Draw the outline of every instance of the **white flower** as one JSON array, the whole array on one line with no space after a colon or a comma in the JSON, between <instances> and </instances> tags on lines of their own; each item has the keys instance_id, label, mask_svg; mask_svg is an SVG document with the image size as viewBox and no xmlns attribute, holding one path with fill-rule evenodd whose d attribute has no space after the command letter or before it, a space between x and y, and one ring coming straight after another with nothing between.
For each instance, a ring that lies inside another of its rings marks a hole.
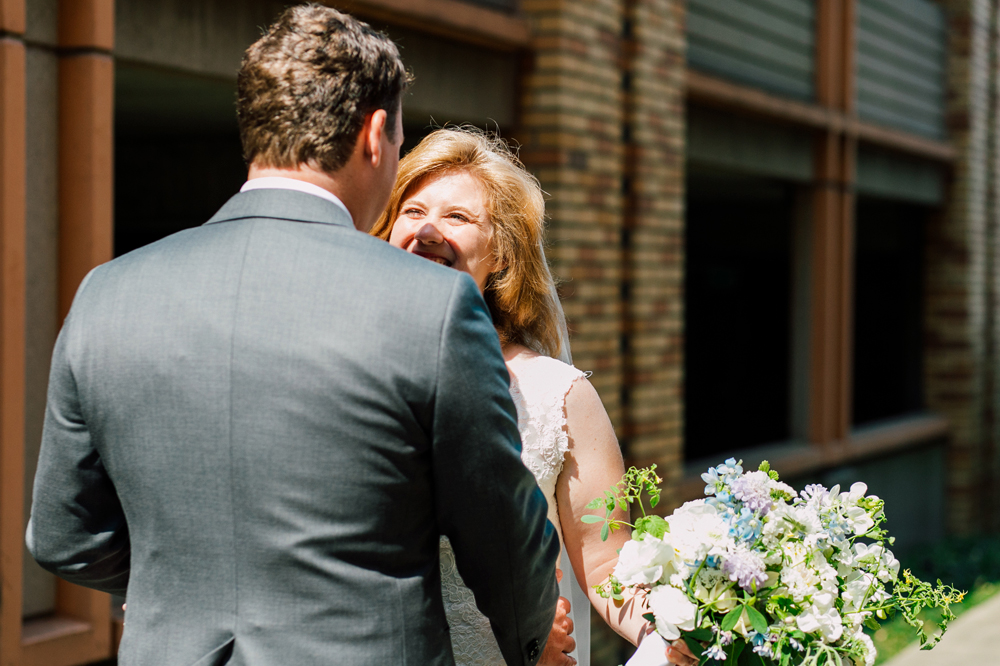
<instances>
[{"instance_id":1,"label":"white flower","mask_svg":"<svg viewBox=\"0 0 1000 666\"><path fill-rule=\"evenodd\" d=\"M845 613L857 611L861 609L865 603L872 595L876 588L881 587L875 583L874 578L871 574L856 572L846 579L842 596L844 603L843 609Z\"/></svg>"},{"instance_id":2,"label":"white flower","mask_svg":"<svg viewBox=\"0 0 1000 666\"><path fill-rule=\"evenodd\" d=\"M876 574L881 581L888 582L895 580L898 575L900 563L891 552L878 544L871 544L855 543L853 551L853 565L857 567Z\"/></svg>"},{"instance_id":3,"label":"white flower","mask_svg":"<svg viewBox=\"0 0 1000 666\"><path fill-rule=\"evenodd\" d=\"M696 606L687 597L683 591L671 586L664 585L655 587L650 593L647 600L655 618L657 631L667 640L675 640L680 637L680 630L692 631L695 627Z\"/></svg>"},{"instance_id":4,"label":"white flower","mask_svg":"<svg viewBox=\"0 0 1000 666\"><path fill-rule=\"evenodd\" d=\"M713 505L707 504L703 499L686 503L676 510L667 520L670 528L669 537L682 559L691 564L710 555L721 555L734 543L729 533L729 526Z\"/></svg>"},{"instance_id":5,"label":"white flower","mask_svg":"<svg viewBox=\"0 0 1000 666\"><path fill-rule=\"evenodd\" d=\"M695 596L698 600L707 605L711 605L711 609L723 612L727 612L733 609L736 605L737 597L732 588L733 586L727 581L723 579L717 581L713 586L707 587L700 582L696 583L694 591Z\"/></svg>"},{"instance_id":6,"label":"white flower","mask_svg":"<svg viewBox=\"0 0 1000 666\"><path fill-rule=\"evenodd\" d=\"M877 575L880 580L885 583L896 580L900 569L900 563L890 550L884 548L880 563L880 569Z\"/></svg>"},{"instance_id":7,"label":"white flower","mask_svg":"<svg viewBox=\"0 0 1000 666\"><path fill-rule=\"evenodd\" d=\"M643 584L650 585L666 579L677 572L683 565L670 541L670 535L666 534L662 539L645 532L641 538L628 541L622 548L619 554L619 558L614 570L614 577L625 586Z\"/></svg>"},{"instance_id":8,"label":"white flower","mask_svg":"<svg viewBox=\"0 0 1000 666\"><path fill-rule=\"evenodd\" d=\"M827 643L831 643L839 639L843 632L840 614L832 606L832 602L828 607L825 603L809 605L796 619L798 628L805 633L819 633ZM824 593L817 596L821 602L827 601L829 596Z\"/></svg>"},{"instance_id":9,"label":"white flower","mask_svg":"<svg viewBox=\"0 0 1000 666\"><path fill-rule=\"evenodd\" d=\"M861 631L859 631L855 638L860 643L864 646L864 657L863 666L872 666L874 665L877 653L872 640L868 635ZM861 662L855 661L856 666L861 666Z\"/></svg>"},{"instance_id":10,"label":"white flower","mask_svg":"<svg viewBox=\"0 0 1000 666\"><path fill-rule=\"evenodd\" d=\"M770 489L772 493L781 496L785 501L790 501L797 497L797 492L789 485L779 481L774 481L772 480L770 484Z\"/></svg>"}]
</instances>

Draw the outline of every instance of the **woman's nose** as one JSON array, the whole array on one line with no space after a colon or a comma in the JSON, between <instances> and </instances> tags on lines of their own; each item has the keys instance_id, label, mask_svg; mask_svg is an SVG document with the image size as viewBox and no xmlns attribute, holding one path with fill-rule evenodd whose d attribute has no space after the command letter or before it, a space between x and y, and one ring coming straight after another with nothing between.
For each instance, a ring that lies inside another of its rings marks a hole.
<instances>
[{"instance_id":1,"label":"woman's nose","mask_svg":"<svg viewBox=\"0 0 1000 666\"><path fill-rule=\"evenodd\" d=\"M419 241L426 244L440 244L444 239L437 226L430 222L426 222L416 231L415 238Z\"/></svg>"}]
</instances>

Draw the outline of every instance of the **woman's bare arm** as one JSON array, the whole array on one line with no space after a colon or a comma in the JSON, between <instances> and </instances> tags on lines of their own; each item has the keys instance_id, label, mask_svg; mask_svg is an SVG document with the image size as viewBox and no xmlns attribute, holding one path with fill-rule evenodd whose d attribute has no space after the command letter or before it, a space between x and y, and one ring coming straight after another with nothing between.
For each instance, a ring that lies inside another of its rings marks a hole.
<instances>
[{"instance_id":1,"label":"woman's bare arm","mask_svg":"<svg viewBox=\"0 0 1000 666\"><path fill-rule=\"evenodd\" d=\"M575 381L566 398L566 409L569 449L556 488L556 494L564 542L579 583L587 592L593 606L613 629L635 645L648 630L648 622L641 617L647 612L640 598L628 598L619 609L611 600L600 597L591 587L603 582L612 571L618 559L618 550L630 539L630 531L625 529L612 533L606 542L600 539L600 525L581 523L581 516L596 513L585 505L620 480L624 470L621 452L610 421L596 390L585 378ZM616 510L615 519L629 520L627 513Z\"/></svg>"}]
</instances>

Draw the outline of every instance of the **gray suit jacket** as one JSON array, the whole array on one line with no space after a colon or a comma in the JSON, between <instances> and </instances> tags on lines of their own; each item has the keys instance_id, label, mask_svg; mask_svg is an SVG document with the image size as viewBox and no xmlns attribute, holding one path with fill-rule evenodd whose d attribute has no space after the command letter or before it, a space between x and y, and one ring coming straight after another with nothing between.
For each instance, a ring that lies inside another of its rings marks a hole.
<instances>
[{"instance_id":1,"label":"gray suit jacket","mask_svg":"<svg viewBox=\"0 0 1000 666\"><path fill-rule=\"evenodd\" d=\"M450 537L462 575L491 621L508 665L535 663L551 626L557 594L553 567L559 549L541 493L520 460L516 416L508 394L508 378L485 304L469 276L405 253L355 230L341 210L317 196L285 190L256 190L234 196L207 224L163 239L95 269L81 285L54 350L45 426L27 538L30 551L45 568L75 583L127 596L128 608L120 655L122 665L449 664L453 662L441 598L438 557L439 533Z\"/></svg>"}]
</instances>

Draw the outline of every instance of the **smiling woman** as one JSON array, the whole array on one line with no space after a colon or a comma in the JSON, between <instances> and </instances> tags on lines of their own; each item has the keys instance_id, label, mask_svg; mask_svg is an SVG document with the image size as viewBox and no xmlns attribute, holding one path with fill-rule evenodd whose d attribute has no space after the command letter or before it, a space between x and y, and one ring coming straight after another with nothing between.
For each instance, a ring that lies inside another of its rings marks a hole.
<instances>
[{"instance_id":1,"label":"smiling woman","mask_svg":"<svg viewBox=\"0 0 1000 666\"><path fill-rule=\"evenodd\" d=\"M520 345L557 358L562 348L561 320L558 303L553 300L552 280L542 248L544 228L544 200L538 182L524 167L503 141L472 128L446 128L432 132L400 162L397 180L384 212L370 233L407 250L467 272L476 280L488 305L502 343ZM394 232L397 223L404 228Z\"/></svg>"},{"instance_id":2,"label":"smiling woman","mask_svg":"<svg viewBox=\"0 0 1000 666\"><path fill-rule=\"evenodd\" d=\"M565 551L560 565L567 573L560 593L573 599L573 608L561 606L541 661L566 666L574 662L559 652L575 654L581 666L589 664L588 602L613 629L636 645L647 633L640 603L629 603L620 611L591 589L605 578L617 561L624 533L613 535L606 541L581 521L587 503L621 478L624 466L615 434L597 392L581 371L570 365L561 309L543 251L544 204L539 184L501 140L473 129L451 128L434 131L401 161L397 181L385 212L370 232L411 253L471 275L491 310L510 377L510 394L515 405L522 442L522 460L533 474L549 505L549 518L559 534ZM502 663L488 621L476 609L475 601L457 572L450 542L441 540L442 587L456 664L470 666ZM566 637L566 617L573 627L572 612L576 612L574 639ZM697 663L687 655L676 655L675 664Z\"/></svg>"},{"instance_id":3,"label":"smiling woman","mask_svg":"<svg viewBox=\"0 0 1000 666\"><path fill-rule=\"evenodd\" d=\"M392 244L436 262L470 274L482 291L489 275L497 270L497 259L491 247L492 225L485 203L485 194L480 181L468 172L456 171L428 177L420 187L403 201L399 215L392 229L389 240Z\"/></svg>"}]
</instances>

